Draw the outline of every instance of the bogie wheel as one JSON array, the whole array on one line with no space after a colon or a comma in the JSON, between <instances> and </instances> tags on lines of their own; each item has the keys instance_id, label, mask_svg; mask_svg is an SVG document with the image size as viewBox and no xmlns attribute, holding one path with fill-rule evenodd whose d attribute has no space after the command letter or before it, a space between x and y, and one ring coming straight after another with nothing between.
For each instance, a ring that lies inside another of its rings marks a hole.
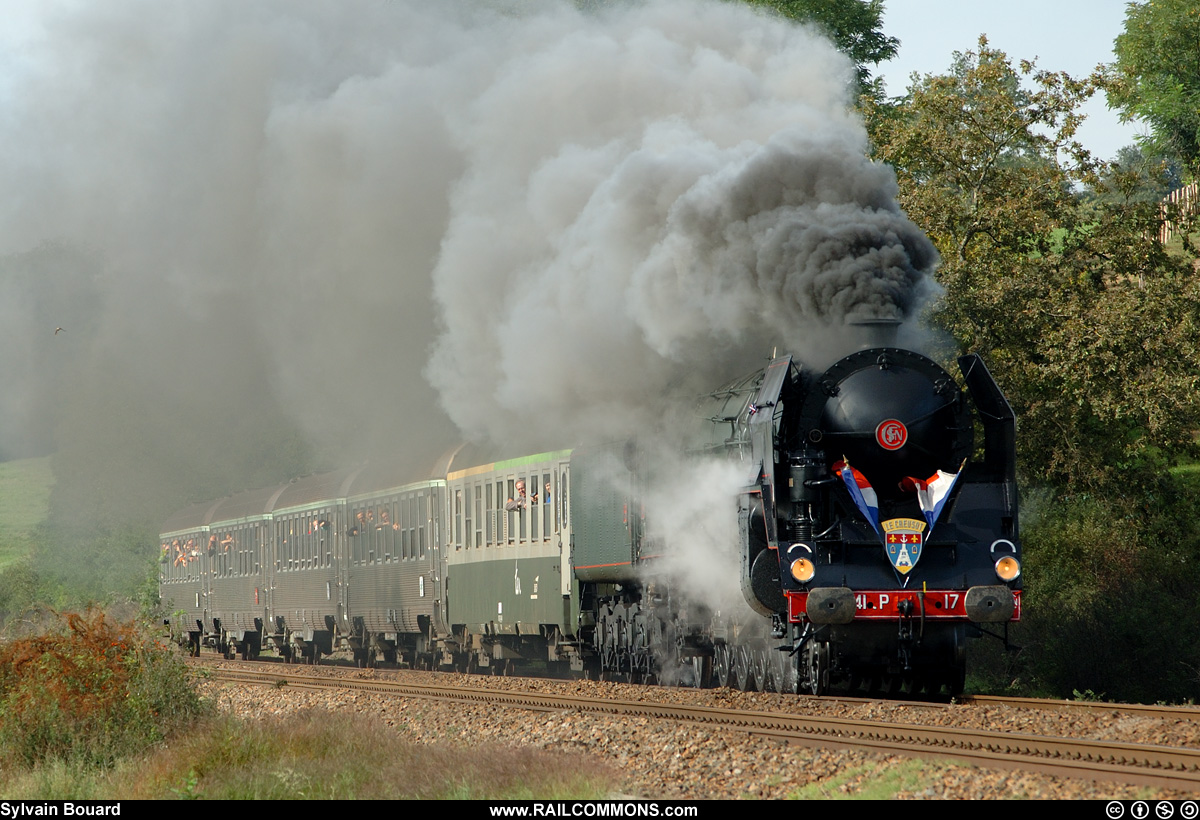
<instances>
[{"instance_id":1,"label":"bogie wheel","mask_svg":"<svg viewBox=\"0 0 1200 820\"><path fill-rule=\"evenodd\" d=\"M754 678L757 691L775 691L776 687L767 649L764 642L757 642L748 649L751 668Z\"/></svg>"},{"instance_id":2,"label":"bogie wheel","mask_svg":"<svg viewBox=\"0 0 1200 820\"><path fill-rule=\"evenodd\" d=\"M730 685L731 671L731 654L729 645L725 644L720 644L714 647L713 666L713 670L718 686L726 689Z\"/></svg>"},{"instance_id":3,"label":"bogie wheel","mask_svg":"<svg viewBox=\"0 0 1200 820\"><path fill-rule=\"evenodd\" d=\"M748 646L740 645L733 648L733 662L736 688L746 692L755 691L757 687L753 666L752 650Z\"/></svg>"}]
</instances>

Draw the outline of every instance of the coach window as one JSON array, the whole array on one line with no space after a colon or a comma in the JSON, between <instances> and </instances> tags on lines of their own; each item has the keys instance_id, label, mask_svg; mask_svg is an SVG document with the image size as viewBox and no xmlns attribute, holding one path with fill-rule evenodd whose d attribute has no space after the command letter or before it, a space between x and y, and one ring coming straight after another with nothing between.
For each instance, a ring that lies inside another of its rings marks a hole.
<instances>
[{"instance_id":1,"label":"coach window","mask_svg":"<svg viewBox=\"0 0 1200 820\"><path fill-rule=\"evenodd\" d=\"M561 490L558 484L558 473L553 473L551 479L555 482L555 486L552 496L552 514L554 518L554 529L555 533L561 532L561 517L560 513L561 505Z\"/></svg>"},{"instance_id":2,"label":"coach window","mask_svg":"<svg viewBox=\"0 0 1200 820\"><path fill-rule=\"evenodd\" d=\"M543 520L543 526L542 530L544 538L549 539L552 531L552 511L554 496L551 486L551 474L544 472L539 488L539 504Z\"/></svg>"},{"instance_id":3,"label":"coach window","mask_svg":"<svg viewBox=\"0 0 1200 820\"><path fill-rule=\"evenodd\" d=\"M483 517L483 485L477 483L475 486L475 492L474 496L475 504L475 531L474 535L475 543L475 547L479 548L483 546L483 530L484 526Z\"/></svg>"},{"instance_id":4,"label":"coach window","mask_svg":"<svg viewBox=\"0 0 1200 820\"><path fill-rule=\"evenodd\" d=\"M325 566L331 566L333 562L332 559L332 551L333 543L329 532L328 523L328 519L332 514L332 510L329 509L318 512L314 517L314 528L316 537L324 556Z\"/></svg>"},{"instance_id":5,"label":"coach window","mask_svg":"<svg viewBox=\"0 0 1200 820\"><path fill-rule=\"evenodd\" d=\"M428 496L422 495L414 502L418 507L418 534L419 556L425 558L426 545L428 535L427 531L428 517Z\"/></svg>"},{"instance_id":6,"label":"coach window","mask_svg":"<svg viewBox=\"0 0 1200 820\"><path fill-rule=\"evenodd\" d=\"M473 529L473 520L472 515L473 507L471 487L469 484L464 490L465 494L464 503L464 529L459 539L466 548L472 547Z\"/></svg>"},{"instance_id":7,"label":"coach window","mask_svg":"<svg viewBox=\"0 0 1200 820\"><path fill-rule=\"evenodd\" d=\"M509 544L513 544L516 539L517 515L513 510L506 513L506 539ZM515 485L514 479L507 479L508 492L505 499L516 498Z\"/></svg>"},{"instance_id":8,"label":"coach window","mask_svg":"<svg viewBox=\"0 0 1200 820\"><path fill-rule=\"evenodd\" d=\"M392 498L386 504L385 511L384 532L389 545L389 551L395 560L399 560L400 556L400 543L401 539L398 536L398 529L396 516L397 510L397 498Z\"/></svg>"},{"instance_id":9,"label":"coach window","mask_svg":"<svg viewBox=\"0 0 1200 820\"><path fill-rule=\"evenodd\" d=\"M507 514L504 510L505 499L507 498L504 492L504 481L496 481L496 490L495 527L495 539L494 543L498 546L502 545L506 539L507 531Z\"/></svg>"},{"instance_id":10,"label":"coach window","mask_svg":"<svg viewBox=\"0 0 1200 820\"><path fill-rule=\"evenodd\" d=\"M293 569L294 551L292 540L289 533L288 524L286 518L281 518L276 522L277 536L276 541L280 546L280 554L278 559L283 570L289 570Z\"/></svg>"},{"instance_id":11,"label":"coach window","mask_svg":"<svg viewBox=\"0 0 1200 820\"><path fill-rule=\"evenodd\" d=\"M405 552L407 544L404 526L404 497L398 497L392 501L390 517L391 521L391 536L394 542L394 554L397 560L402 560L405 556Z\"/></svg>"},{"instance_id":12,"label":"coach window","mask_svg":"<svg viewBox=\"0 0 1200 820\"><path fill-rule=\"evenodd\" d=\"M536 541L538 537L539 527L539 506L541 502L541 495L538 489L538 473L533 473L528 477L525 514L529 521L528 529L530 539Z\"/></svg>"},{"instance_id":13,"label":"coach window","mask_svg":"<svg viewBox=\"0 0 1200 820\"><path fill-rule=\"evenodd\" d=\"M570 527L569 502L569 471L565 468L561 474L561 480L559 488L562 522L563 529Z\"/></svg>"},{"instance_id":14,"label":"coach window","mask_svg":"<svg viewBox=\"0 0 1200 820\"><path fill-rule=\"evenodd\" d=\"M427 521L426 516L426 497L413 495L409 500L410 539L413 551L411 557L415 559L424 556L425 544L425 530Z\"/></svg>"},{"instance_id":15,"label":"coach window","mask_svg":"<svg viewBox=\"0 0 1200 820\"><path fill-rule=\"evenodd\" d=\"M494 501L493 486L490 481L485 484L486 492L485 529L484 537L486 544L491 545L494 540Z\"/></svg>"},{"instance_id":16,"label":"coach window","mask_svg":"<svg viewBox=\"0 0 1200 820\"><path fill-rule=\"evenodd\" d=\"M535 492L535 488L530 481L523 476L517 480L524 482L526 486L526 492L524 499L525 505L519 509L518 518L520 533L519 537L522 542L529 540L530 526L530 516L529 511L532 506L532 501L531 496Z\"/></svg>"},{"instance_id":17,"label":"coach window","mask_svg":"<svg viewBox=\"0 0 1200 820\"><path fill-rule=\"evenodd\" d=\"M406 557L410 559L416 559L421 548L420 542L421 532L421 515L419 507L418 496L409 495L403 502L404 514L404 529L406 544Z\"/></svg>"}]
</instances>

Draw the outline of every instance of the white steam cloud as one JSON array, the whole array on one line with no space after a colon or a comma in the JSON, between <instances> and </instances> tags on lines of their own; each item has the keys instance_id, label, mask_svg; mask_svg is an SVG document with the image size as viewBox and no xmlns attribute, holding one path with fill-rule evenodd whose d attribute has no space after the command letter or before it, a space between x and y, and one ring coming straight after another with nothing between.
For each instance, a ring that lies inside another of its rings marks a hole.
<instances>
[{"instance_id":1,"label":"white steam cloud","mask_svg":"<svg viewBox=\"0 0 1200 820\"><path fill-rule=\"evenodd\" d=\"M655 417L663 396L707 388L768 355L775 344L818 358L827 355L831 331L849 318L909 318L931 290L927 274L937 258L931 244L896 207L893 172L865 159L866 134L848 110L851 66L829 43L803 28L753 14L745 5L681 1L637 4L596 20L559 7L557 14L513 25L492 81L450 126L467 168L453 189L451 217L433 283L444 326L428 371L454 421L470 435L534 446L551 431L565 442L629 434Z\"/></svg>"},{"instance_id":2,"label":"white steam cloud","mask_svg":"<svg viewBox=\"0 0 1200 820\"><path fill-rule=\"evenodd\" d=\"M100 4L46 3L40 35L13 60L0 92L0 185L1 337L10 355L0 360L0 454L23 449L95 450L95 460L75 459L88 487L129 487L131 498L186 475L225 492L236 456L262 464L277 454L246 451L283 413L335 461L405 448L418 460L431 457L462 434L532 449L628 435L659 415L669 399L709 388L761 361L776 345L818 359L836 352L838 329L848 316L912 317L931 290L932 246L895 206L892 172L865 159L866 134L848 108L852 65L814 33L733 2L686 0L614 3L591 15L566 2L385 2L113 0Z\"/></svg>"}]
</instances>

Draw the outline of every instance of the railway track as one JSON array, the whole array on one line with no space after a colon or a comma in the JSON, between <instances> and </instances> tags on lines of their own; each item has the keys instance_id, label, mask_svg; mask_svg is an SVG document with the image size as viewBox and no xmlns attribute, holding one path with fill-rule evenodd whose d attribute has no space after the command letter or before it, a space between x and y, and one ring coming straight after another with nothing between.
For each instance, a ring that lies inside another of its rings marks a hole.
<instances>
[{"instance_id":1,"label":"railway track","mask_svg":"<svg viewBox=\"0 0 1200 820\"><path fill-rule=\"evenodd\" d=\"M1106 740L1071 738L957 727L784 712L751 710L580 695L418 682L382 676L333 677L327 674L281 672L275 669L241 669L224 665L209 672L213 680L248 685L317 690L352 690L402 698L421 698L505 708L684 721L790 743L959 760L979 765L1193 792L1200 790L1200 750ZM1175 715L1192 721L1200 719L1200 712L1176 707L1129 707L1107 704L1044 701L1020 702L1020 708L1106 710L1133 715ZM976 699L990 706L1013 706L1014 699ZM956 705L928 704L931 709L956 709Z\"/></svg>"}]
</instances>

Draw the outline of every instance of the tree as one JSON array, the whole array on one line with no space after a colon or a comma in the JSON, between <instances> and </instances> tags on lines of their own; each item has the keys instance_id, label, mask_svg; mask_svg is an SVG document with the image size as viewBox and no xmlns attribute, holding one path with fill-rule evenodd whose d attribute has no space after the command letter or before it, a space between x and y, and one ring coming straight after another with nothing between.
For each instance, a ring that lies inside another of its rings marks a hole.
<instances>
[{"instance_id":1,"label":"tree","mask_svg":"<svg viewBox=\"0 0 1200 820\"><path fill-rule=\"evenodd\" d=\"M1121 147L1107 171L1102 173L1103 186L1093 192L1098 197L1110 200L1133 202L1148 202L1159 203L1172 191L1182 186L1182 168L1175 159L1160 154L1151 155L1146 147L1132 144Z\"/></svg>"},{"instance_id":2,"label":"tree","mask_svg":"<svg viewBox=\"0 0 1200 820\"><path fill-rule=\"evenodd\" d=\"M881 30L884 9L883 0L746 0L749 4L767 7L790 19L814 24L826 33L839 49L855 63L859 92L878 96L880 92L876 81L872 81L869 66L874 66L895 56L900 43L896 38L884 35Z\"/></svg>"},{"instance_id":3,"label":"tree","mask_svg":"<svg viewBox=\"0 0 1200 820\"><path fill-rule=\"evenodd\" d=\"M1019 470L1023 487L1026 594L1031 602L1014 640L1026 650L1017 663L1004 663L1005 685L1017 677L1032 691L1064 695L1089 689L1109 697L1148 700L1195 697L1200 634L1189 611L1200 563L1200 540L1191 499L1166 469L1174 460L1196 453L1192 436L1200 417L1200 280L1189 259L1168 254L1157 240L1162 215L1155 197L1141 196L1138 175L1095 161L1075 140L1080 104L1099 87L1101 77L1080 80L1012 63L982 38L977 52L958 55L949 74L920 78L899 102L864 106L876 154L896 167L902 207L931 237L943 257L938 277L945 294L931 310L930 322L946 331L957 351L981 352L1017 413Z\"/></svg>"},{"instance_id":4,"label":"tree","mask_svg":"<svg viewBox=\"0 0 1200 820\"><path fill-rule=\"evenodd\" d=\"M1178 455L1192 452L1200 377L1200 288L1191 266L1166 254L1155 239L1160 218L1157 203L1122 200L1088 202L1076 192L1082 186L1105 191L1111 168L1093 160L1075 139L1080 104L1095 92L1099 78L1077 80L1021 63L1019 70L981 38L978 53L960 54L950 74L920 79L897 107L867 107L876 154L896 167L904 210L929 234L943 257L938 277L946 293L931 314L932 321L949 332L961 349L984 352L1021 418L1021 462L1024 474L1036 482L1076 491L1107 491L1141 481Z\"/></svg>"},{"instance_id":5,"label":"tree","mask_svg":"<svg viewBox=\"0 0 1200 820\"><path fill-rule=\"evenodd\" d=\"M1110 105L1121 110L1122 120L1142 119L1151 127L1151 134L1145 141L1152 151L1178 157L1193 178L1200 174L1200 6L1193 0L1154 0L1128 3L1124 31L1115 40L1116 62L1109 66L1107 92Z\"/></svg>"}]
</instances>

